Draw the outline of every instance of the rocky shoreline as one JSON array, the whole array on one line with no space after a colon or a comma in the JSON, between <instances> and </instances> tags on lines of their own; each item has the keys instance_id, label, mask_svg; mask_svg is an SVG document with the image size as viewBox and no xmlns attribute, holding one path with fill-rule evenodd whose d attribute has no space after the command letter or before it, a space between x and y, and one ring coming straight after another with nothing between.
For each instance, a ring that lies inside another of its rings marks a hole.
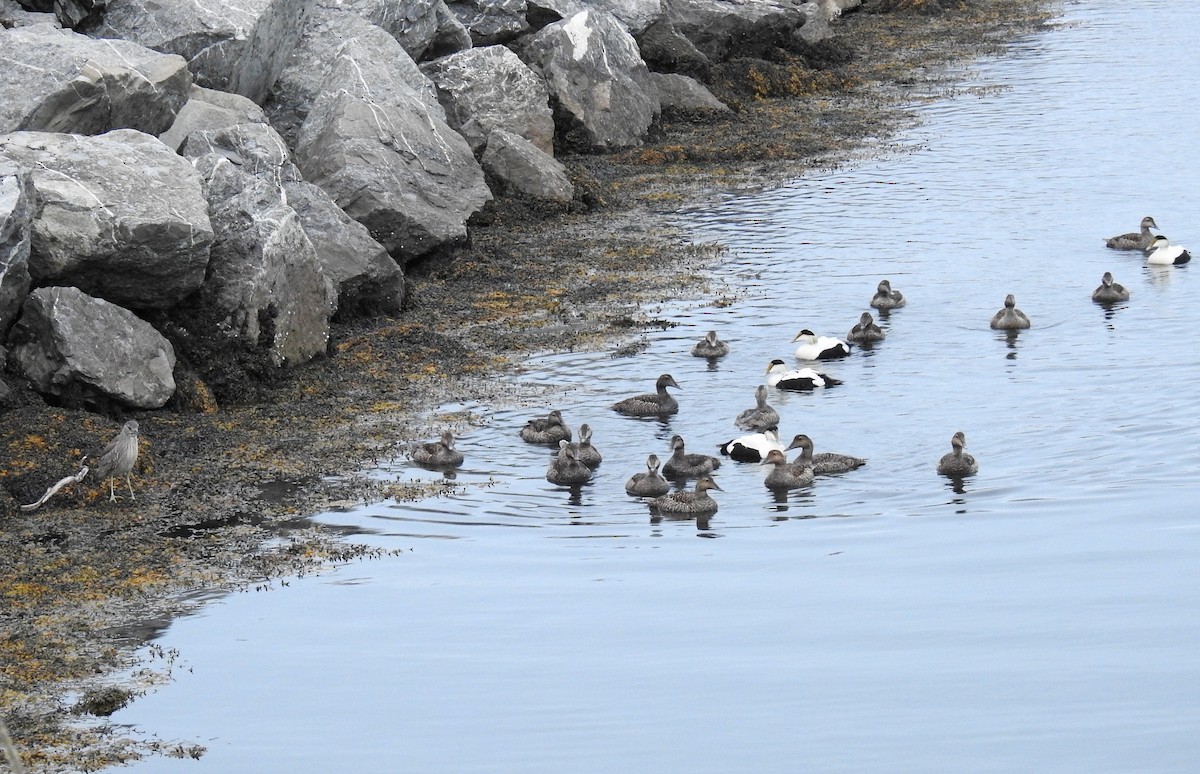
<instances>
[{"instance_id":1,"label":"rocky shoreline","mask_svg":"<svg viewBox=\"0 0 1200 774\"><path fill-rule=\"evenodd\" d=\"M306 521L307 515L357 502L428 497L440 488L390 485L355 474L443 424L470 425L471 416L426 416L430 409L461 398L495 403L515 397L506 380L527 352L637 345L637 332L664 322L647 316L641 301L666 295L736 303L700 271L719 259L719 246L695 245L658 225L657 214L720 188L766 185L878 145L910 118L903 105L942 93L950 81L941 65L1001 50L1004 42L1047 21L1046 4L1032 0L891 0L808 3L501 3L309 2L284 25L272 3L258 3L272 42L232 38L194 55L149 35L140 2L58 1L56 21L0 0L0 41L26 35L30 50L84 45L88 63L67 80L80 105L33 78L19 87L25 107L0 110L0 208L0 322L10 329L0 417L0 599L0 714L35 771L94 769L147 754L199 755L201 750L145 738L127 739L82 716L108 714L169 673L171 658L132 674L136 649L198 589L269 589L286 578L369 553ZM112 502L93 479L66 487L37 512L20 511L55 482L74 473L129 417L141 423L141 457L133 475L138 500ZM571 67L615 71L599 87ZM105 87L104 121L90 113L98 83ZM119 63L108 62L91 46L120 51Z\"/></svg>"}]
</instances>

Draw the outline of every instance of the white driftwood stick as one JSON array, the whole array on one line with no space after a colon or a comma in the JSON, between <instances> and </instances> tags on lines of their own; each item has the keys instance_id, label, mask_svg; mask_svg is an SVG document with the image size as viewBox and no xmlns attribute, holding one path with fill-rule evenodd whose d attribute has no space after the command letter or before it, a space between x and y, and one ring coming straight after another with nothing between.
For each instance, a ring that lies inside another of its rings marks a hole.
<instances>
[{"instance_id":1,"label":"white driftwood stick","mask_svg":"<svg viewBox=\"0 0 1200 774\"><path fill-rule=\"evenodd\" d=\"M63 478L47 490L39 500L34 503L26 504L20 506L23 511L32 511L37 509L47 501L55 494L65 486L72 483L79 483L89 473L89 467L84 463L78 472L74 475Z\"/></svg>"}]
</instances>

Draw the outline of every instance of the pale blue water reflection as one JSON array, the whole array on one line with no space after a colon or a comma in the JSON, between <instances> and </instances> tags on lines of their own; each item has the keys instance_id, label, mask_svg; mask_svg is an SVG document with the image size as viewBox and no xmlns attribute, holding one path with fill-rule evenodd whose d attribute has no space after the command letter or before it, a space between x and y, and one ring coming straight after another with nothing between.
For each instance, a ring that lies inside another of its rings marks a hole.
<instances>
[{"instance_id":1,"label":"pale blue water reflection","mask_svg":"<svg viewBox=\"0 0 1200 774\"><path fill-rule=\"evenodd\" d=\"M144 729L209 745L201 762L149 761L144 770L512 772L705 771L1191 771L1200 755L1200 572L1199 362L1189 335L1200 323L1195 267L1149 269L1136 254L1107 251L1101 238L1133 229L1150 213L1173 240L1200 249L1195 202L1194 110L1200 13L1191 3L1093 1L1064 6L1066 25L1019 42L1010 57L981 65L972 82L955 99L923 106L926 123L900 139L912 150L683 214L698 239L721 239L733 251L720 271L738 291L734 306L691 308L666 302L658 314L677 323L631 359L596 353L553 355L531 362L525 379L545 394L518 407L460 406L487 419L458 442L468 459L447 496L419 503L384 503L324 517L404 555L298 581L279 593L235 595L171 626L162 643L178 647L195 670L117 716ZM867 467L776 499L763 487L760 467L726 462L718 472L720 510L709 523L652 518L645 505L624 495L621 484L678 431L699 452L741 434L732 426L772 357L789 359L799 328L843 336L885 275L910 299L908 307L880 320L890 337L872 350L825 366L846 384L817 394L772 393L784 436L805 431L823 449L866 456ZM592 482L573 493L543 480L550 451L517 441L519 426L551 405L592 426L605 461ZM661 371L679 380L680 414L666 422L630 420L607 410L620 397L649 390ZM932 469L960 428L982 469L958 491ZM1011 339L986 327L1010 291L1035 326ZM687 354L693 341L715 328L735 349L714 368ZM1089 297L1106 269L1133 291L1131 300L1106 312ZM374 476L427 479L433 475L397 459Z\"/></svg>"}]
</instances>

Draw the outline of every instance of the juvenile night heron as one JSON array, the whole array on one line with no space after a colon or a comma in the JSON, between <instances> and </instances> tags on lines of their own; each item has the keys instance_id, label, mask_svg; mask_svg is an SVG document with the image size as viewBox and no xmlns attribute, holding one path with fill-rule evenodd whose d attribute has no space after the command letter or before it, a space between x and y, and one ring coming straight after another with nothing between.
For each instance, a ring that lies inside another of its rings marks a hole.
<instances>
[{"instance_id":1,"label":"juvenile night heron","mask_svg":"<svg viewBox=\"0 0 1200 774\"><path fill-rule=\"evenodd\" d=\"M130 474L138 458L139 446L139 428L137 420L128 420L119 433L102 451L99 459L94 468L95 472L102 480L108 478L110 485L110 501L115 501L115 478L124 475L132 499L136 499L132 486Z\"/></svg>"}]
</instances>

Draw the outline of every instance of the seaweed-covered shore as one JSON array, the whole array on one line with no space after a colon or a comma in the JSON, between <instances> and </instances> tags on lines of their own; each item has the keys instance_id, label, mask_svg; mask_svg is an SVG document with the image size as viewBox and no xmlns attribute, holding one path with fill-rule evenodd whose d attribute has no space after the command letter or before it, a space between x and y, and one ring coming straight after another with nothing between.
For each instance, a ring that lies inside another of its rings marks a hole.
<instances>
[{"instance_id":1,"label":"seaweed-covered shore","mask_svg":"<svg viewBox=\"0 0 1200 774\"><path fill-rule=\"evenodd\" d=\"M608 155L563 157L585 206L557 215L509 199L490 206L472 222L470 244L410 266L405 310L399 315L340 323L328 356L289 371L248 374L235 363L203 374L216 393L215 403L201 389L184 410L145 411L110 417L48 406L32 394L9 396L17 406L0 415L0 709L18 748L34 771L93 770L148 754L199 755L203 750L113 732L100 718L135 698L153 680L169 679L171 655L139 648L204 589L262 589L335 563L373 555L306 519L321 510L387 498L418 499L437 494L437 487L388 484L358 474L374 460L402 453L409 440L429 438L428 410L459 399L498 403L515 397L509 375L529 352L626 345L655 321L644 314L639 301L649 296L695 297L721 303L721 288L705 284L703 269L719 261L719 246L696 245L658 225L655 215L731 186L761 186L884 148L889 136L913 120L905 106L943 93L954 84L946 65L1001 52L1006 42L1049 21L1048 4L1032 0L870 2L837 22L836 35L801 59L782 52L776 59L734 60L713 76L713 91L736 110L723 120L668 114L649 145ZM91 478L65 489L36 512L20 511L112 437L127 417L141 423L141 458L133 476L138 499L109 502L107 489ZM641 296L628 292L634 276Z\"/></svg>"}]
</instances>

